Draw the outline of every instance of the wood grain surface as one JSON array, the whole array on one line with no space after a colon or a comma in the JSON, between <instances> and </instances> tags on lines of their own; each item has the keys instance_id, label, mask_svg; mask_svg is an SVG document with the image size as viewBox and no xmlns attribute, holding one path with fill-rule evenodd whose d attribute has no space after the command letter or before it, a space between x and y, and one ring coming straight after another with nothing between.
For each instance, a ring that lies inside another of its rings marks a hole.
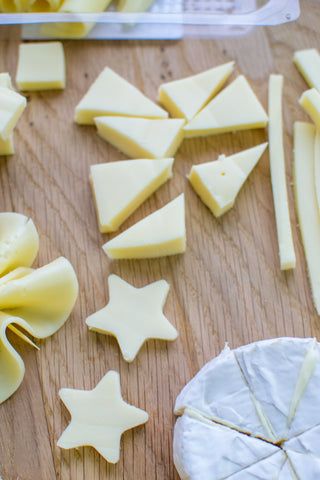
<instances>
[{"instance_id":1,"label":"wood grain surface","mask_svg":"<svg viewBox=\"0 0 320 480\"><path fill-rule=\"evenodd\" d=\"M89 166L95 163L122 160L124 156L100 139L92 127L79 127L72 122L75 105L104 66L109 65L154 99L160 82L185 76L233 59L237 61L237 70L249 78L262 102L266 105L269 73L283 73L285 77L285 119L288 184L291 184L292 144L292 123L305 118L297 103L297 98L307 86L292 65L293 50L320 45L320 9L317 0L306 0L301 3L304 12L299 22L277 28L257 29L244 38L212 40L188 40L181 42L65 42L68 73L68 88L62 93L35 93L29 96L29 104L16 133L16 155L0 161L0 210L21 212L32 217L41 233L41 247L37 264L42 265L63 254L74 264L80 283L80 296L71 318L55 336L43 342L40 353L14 339L26 363L26 375L22 386L13 397L0 406L0 470L4 480L145 480L177 479L172 460L173 403L178 392L203 364L217 354L228 340L233 348L256 340L279 336L307 336L320 334L319 321L312 303L291 188L290 205L297 259L297 270L287 273L280 272L268 159L266 154L242 191L234 209L220 220L216 220L188 185L186 175L193 164L215 159L221 153L230 154L266 141L266 132L261 130L185 141L176 158L174 178L149 199L122 227L127 227L184 191L187 205L188 250L185 255L157 260L110 262L100 247L107 237L99 234L88 178ZM117 466L110 466L91 448L63 451L56 447L57 440L69 421L69 414L57 397L60 387L92 388L109 369L120 371L124 399L150 412L149 424L123 435L121 460ZM138 287L162 278L172 285L165 313L180 332L180 338L173 344L151 341L146 344L133 364L124 363L114 338L89 332L85 325L86 317L105 305L108 299L106 280L112 271ZM15 73L18 43L16 32L12 30L9 40L0 40L0 70Z\"/></svg>"}]
</instances>

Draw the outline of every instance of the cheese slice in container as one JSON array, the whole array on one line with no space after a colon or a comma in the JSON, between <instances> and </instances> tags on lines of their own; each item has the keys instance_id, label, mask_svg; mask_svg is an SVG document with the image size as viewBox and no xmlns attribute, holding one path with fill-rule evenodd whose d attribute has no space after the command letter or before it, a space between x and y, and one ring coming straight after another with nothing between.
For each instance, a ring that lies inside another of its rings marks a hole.
<instances>
[{"instance_id":1,"label":"cheese slice in container","mask_svg":"<svg viewBox=\"0 0 320 480\"><path fill-rule=\"evenodd\" d=\"M265 111L248 82L244 76L239 76L236 80L223 90L202 110L184 127L185 137L197 137L249 129L264 128L268 122L268 117Z\"/></svg>"},{"instance_id":2,"label":"cheese slice in container","mask_svg":"<svg viewBox=\"0 0 320 480\"><path fill-rule=\"evenodd\" d=\"M221 425L216 424L201 417L194 412L187 410L176 422L174 434L174 462L181 479L200 480L224 480L254 464L279 452L279 448L261 440L245 435Z\"/></svg>"},{"instance_id":3,"label":"cheese slice in container","mask_svg":"<svg viewBox=\"0 0 320 480\"><path fill-rule=\"evenodd\" d=\"M26 107L27 103L26 98L14 91L8 88L0 87L0 137L3 141L9 139L17 123Z\"/></svg>"},{"instance_id":4,"label":"cheese slice in container","mask_svg":"<svg viewBox=\"0 0 320 480\"><path fill-rule=\"evenodd\" d=\"M182 194L160 209L154 212L137 223L104 245L103 249L109 258L114 259L127 259L154 258L184 253L186 248L185 208L184 194Z\"/></svg>"},{"instance_id":5,"label":"cheese slice in container","mask_svg":"<svg viewBox=\"0 0 320 480\"><path fill-rule=\"evenodd\" d=\"M216 217L220 217L232 208L241 189L250 174L260 159L267 147L267 143L261 145L228 157L220 156L218 160L198 165L193 166L188 178L195 191Z\"/></svg>"},{"instance_id":6,"label":"cheese slice in container","mask_svg":"<svg viewBox=\"0 0 320 480\"><path fill-rule=\"evenodd\" d=\"M318 90L314 88L307 91L303 93L299 101L300 104L308 115L309 115L311 119L315 124L317 129L320 129L320 94Z\"/></svg>"},{"instance_id":7,"label":"cheese slice in container","mask_svg":"<svg viewBox=\"0 0 320 480\"><path fill-rule=\"evenodd\" d=\"M271 430L267 419L261 415L261 409L257 408L252 393L247 384L244 376L240 368L234 353L229 347L225 347L221 354L212 360L200 370L196 376L191 380L177 397L175 405L175 415L182 415L186 409L190 409L200 412L206 418L244 433L249 434L272 441L275 440L274 434ZM228 381L224 381L227 377Z\"/></svg>"},{"instance_id":8,"label":"cheese slice in container","mask_svg":"<svg viewBox=\"0 0 320 480\"><path fill-rule=\"evenodd\" d=\"M175 118L184 118L190 121L221 89L233 71L234 67L234 62L230 62L223 65L215 67L211 69L189 77L163 84L159 90L159 101L170 114Z\"/></svg>"},{"instance_id":9,"label":"cheese slice in container","mask_svg":"<svg viewBox=\"0 0 320 480\"><path fill-rule=\"evenodd\" d=\"M181 119L172 119L154 120L138 118L118 117L98 117L95 120L99 135L108 142L125 154L132 158L144 158L149 159L173 157L183 141L183 128L185 121Z\"/></svg>"},{"instance_id":10,"label":"cheese slice in container","mask_svg":"<svg viewBox=\"0 0 320 480\"><path fill-rule=\"evenodd\" d=\"M296 51L294 55L294 62L299 71L302 75L310 88L315 88L320 92L320 57L319 52L315 49L308 49L304 50Z\"/></svg>"},{"instance_id":11,"label":"cheese slice in container","mask_svg":"<svg viewBox=\"0 0 320 480\"><path fill-rule=\"evenodd\" d=\"M118 116L163 119L168 118L168 113L148 98L139 90L122 77L108 67L106 67L97 78L77 106L75 112L75 122L79 124L94 124L94 118L102 116Z\"/></svg>"},{"instance_id":12,"label":"cheese slice in container","mask_svg":"<svg viewBox=\"0 0 320 480\"><path fill-rule=\"evenodd\" d=\"M271 75L269 81L269 139L270 167L277 231L279 250L280 264L281 270L287 270L295 268L296 264L296 256L293 241L287 189L283 126L282 111L283 81L283 76L279 75Z\"/></svg>"},{"instance_id":13,"label":"cheese slice in container","mask_svg":"<svg viewBox=\"0 0 320 480\"><path fill-rule=\"evenodd\" d=\"M116 231L125 220L153 193L172 176L173 158L168 158L155 161L139 159L101 164L91 166L91 173L90 177L92 188L94 194L100 230L103 233Z\"/></svg>"},{"instance_id":14,"label":"cheese slice in container","mask_svg":"<svg viewBox=\"0 0 320 480\"><path fill-rule=\"evenodd\" d=\"M38 91L43 90L64 89L66 84L65 58L63 46L61 42L38 42L32 43L21 44L19 48L19 58L16 79L16 83L19 90Z\"/></svg>"},{"instance_id":15,"label":"cheese slice in container","mask_svg":"<svg viewBox=\"0 0 320 480\"><path fill-rule=\"evenodd\" d=\"M294 185L296 202L296 206L301 234L306 258L313 299L317 313L320 314L320 219L319 208L317 200L315 177L315 145L316 131L313 125L306 123L296 122L294 129Z\"/></svg>"}]
</instances>

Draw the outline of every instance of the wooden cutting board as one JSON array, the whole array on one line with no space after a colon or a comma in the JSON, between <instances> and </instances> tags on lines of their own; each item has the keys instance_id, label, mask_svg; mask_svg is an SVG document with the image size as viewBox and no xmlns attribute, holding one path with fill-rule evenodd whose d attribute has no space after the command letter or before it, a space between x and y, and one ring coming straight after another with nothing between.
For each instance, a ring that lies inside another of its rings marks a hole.
<instances>
[{"instance_id":1,"label":"wooden cutting board","mask_svg":"<svg viewBox=\"0 0 320 480\"><path fill-rule=\"evenodd\" d=\"M290 204L297 259L297 270L287 273L280 272L268 159L266 154L242 191L234 209L220 220L216 221L189 186L186 177L193 164L215 159L221 153L230 154L266 141L266 133L262 131L240 133L185 141L176 158L174 178L145 203L122 227L127 227L164 204L181 192L186 192L188 247L186 255L157 260L110 262L100 248L107 237L99 234L88 179L89 166L94 163L122 160L124 156L100 139L92 127L79 127L72 122L75 105L104 66L109 65L154 99L160 83L188 75L233 59L237 61L237 71L247 75L262 102L266 105L268 74L282 72L285 76L285 119L288 184L291 185L292 143L292 123L305 118L296 100L306 86L291 62L294 49L320 46L320 12L318 0L301 2L304 12L299 23L280 27L254 30L248 37L215 41L153 42L65 42L68 71L68 87L64 93L37 93L29 96L29 104L16 133L17 155L0 161L0 210L21 212L32 217L41 233L41 247L37 264L42 265L62 255L71 260L77 272L80 284L80 297L71 318L58 334L42 343L39 353L13 339L26 364L26 375L22 386L13 397L0 406L0 469L4 480L125 480L158 480L177 479L172 460L173 403L178 392L203 364L217 354L228 340L233 347L269 337L320 335L320 323L312 304L291 189ZM117 466L110 466L91 448L68 451L57 449L56 442L69 420L69 414L58 399L58 391L61 387L92 388L109 369L120 371L124 398L149 412L149 424L123 435L121 460ZM165 313L180 332L179 340L172 344L149 341L131 366L123 362L115 339L89 332L85 325L86 317L105 305L108 299L107 277L112 271L138 287L162 278L172 285ZM12 34L12 40L0 42L0 70L15 73L18 42Z\"/></svg>"}]
</instances>

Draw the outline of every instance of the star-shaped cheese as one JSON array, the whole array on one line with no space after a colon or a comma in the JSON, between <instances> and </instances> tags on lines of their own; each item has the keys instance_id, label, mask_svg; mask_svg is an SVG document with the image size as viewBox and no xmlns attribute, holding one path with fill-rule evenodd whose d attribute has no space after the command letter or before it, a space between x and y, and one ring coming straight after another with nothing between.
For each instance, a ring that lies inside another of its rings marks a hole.
<instances>
[{"instance_id":1,"label":"star-shaped cheese","mask_svg":"<svg viewBox=\"0 0 320 480\"><path fill-rule=\"evenodd\" d=\"M236 80L223 90L202 110L184 127L186 137L193 137L210 135L249 129L262 128L266 126L268 122L268 117L264 109L244 76L239 76Z\"/></svg>"},{"instance_id":2,"label":"star-shaped cheese","mask_svg":"<svg viewBox=\"0 0 320 480\"><path fill-rule=\"evenodd\" d=\"M94 117L105 116L118 116L150 118L168 118L168 113L149 99L141 92L119 75L109 68L105 68L92 85L89 90L80 102L76 108L75 117L75 121L80 124L94 124Z\"/></svg>"},{"instance_id":3,"label":"star-shaped cheese","mask_svg":"<svg viewBox=\"0 0 320 480\"><path fill-rule=\"evenodd\" d=\"M234 66L234 62L230 62L189 77L174 81L161 85L159 92L159 101L170 113L173 118L184 118L190 121L218 92L223 86L233 71Z\"/></svg>"},{"instance_id":4,"label":"star-shaped cheese","mask_svg":"<svg viewBox=\"0 0 320 480\"><path fill-rule=\"evenodd\" d=\"M151 338L172 341L176 339L178 335L176 330L163 314L163 309L169 290L169 284L163 280L155 282L142 288L136 288L126 282L116 275L111 275L108 280L110 296L110 300L107 306L89 317L86 322L90 329L98 332L115 336L119 344L124 359L129 362L133 361L141 348L145 341Z\"/></svg>"},{"instance_id":5,"label":"star-shaped cheese","mask_svg":"<svg viewBox=\"0 0 320 480\"><path fill-rule=\"evenodd\" d=\"M69 449L84 446L93 446L109 463L118 463L120 455L120 443L122 434L126 431L143 424L148 421L148 414L144 411L128 404L122 398L121 393L120 378L118 372L109 371L102 379L94 389L89 391L85 391L72 389L61 389L59 393L61 399L71 414L71 422L58 441L58 446L65 449Z\"/></svg>"},{"instance_id":6,"label":"star-shaped cheese","mask_svg":"<svg viewBox=\"0 0 320 480\"><path fill-rule=\"evenodd\" d=\"M163 119L157 120L142 118L119 117L115 116L94 118L98 130L98 134L105 140L125 154L132 158L136 158L155 159L173 157L180 146L183 139L183 127L186 121L182 119Z\"/></svg>"}]
</instances>

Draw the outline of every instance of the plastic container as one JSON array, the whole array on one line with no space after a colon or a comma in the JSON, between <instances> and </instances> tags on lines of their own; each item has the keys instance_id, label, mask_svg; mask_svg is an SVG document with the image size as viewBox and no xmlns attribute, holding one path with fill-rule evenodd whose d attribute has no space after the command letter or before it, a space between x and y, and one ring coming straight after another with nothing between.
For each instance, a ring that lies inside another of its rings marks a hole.
<instances>
[{"instance_id":1,"label":"plastic container","mask_svg":"<svg viewBox=\"0 0 320 480\"><path fill-rule=\"evenodd\" d=\"M0 25L17 24L23 24L23 38L49 38L44 33L43 24L60 22L78 23L95 23L96 25L86 38L97 39L176 39L186 36L203 37L232 36L245 34L250 29L255 26L277 25L296 20L300 13L299 0L156 0L149 12L129 14L121 13L111 10L98 14L63 14L59 13L27 14L0 14Z\"/></svg>"}]
</instances>

